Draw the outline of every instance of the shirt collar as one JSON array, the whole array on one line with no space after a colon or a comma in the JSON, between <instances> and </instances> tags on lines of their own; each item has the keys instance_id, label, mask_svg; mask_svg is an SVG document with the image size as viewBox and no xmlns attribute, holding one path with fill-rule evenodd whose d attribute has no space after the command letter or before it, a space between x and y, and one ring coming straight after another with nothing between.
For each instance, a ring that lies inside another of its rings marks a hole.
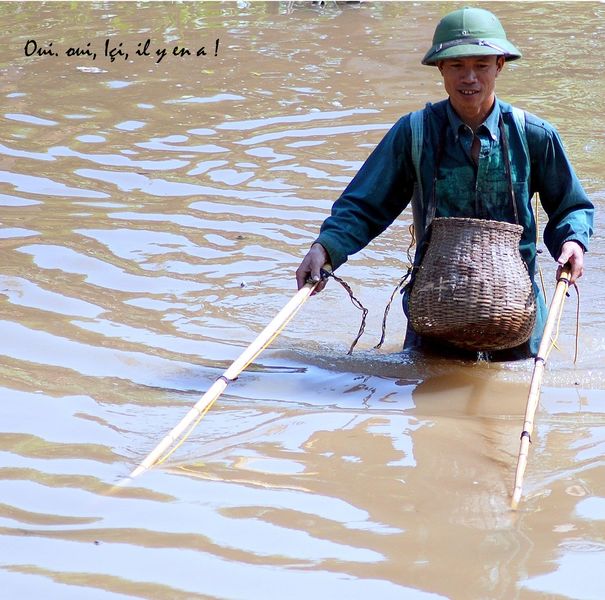
<instances>
[{"instance_id":1,"label":"shirt collar","mask_svg":"<svg viewBox=\"0 0 605 600\"><path fill-rule=\"evenodd\" d=\"M498 141L499 137L499 121L501 113L499 102L495 100L493 109L478 130L485 129L493 141ZM454 110L451 103L448 99L447 106L447 114L450 126L454 134L455 140L458 141L461 131L468 127L460 118Z\"/></svg>"}]
</instances>

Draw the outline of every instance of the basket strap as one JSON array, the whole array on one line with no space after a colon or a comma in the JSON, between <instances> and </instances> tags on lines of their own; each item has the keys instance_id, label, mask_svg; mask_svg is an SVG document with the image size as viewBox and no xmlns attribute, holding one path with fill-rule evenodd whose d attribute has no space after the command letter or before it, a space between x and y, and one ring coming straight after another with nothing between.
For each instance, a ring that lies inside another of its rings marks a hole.
<instances>
[{"instance_id":1,"label":"basket strap","mask_svg":"<svg viewBox=\"0 0 605 600\"><path fill-rule=\"evenodd\" d=\"M528 158L530 157L529 145L528 144L526 132L526 128L525 111L521 109L511 105L512 110L512 114L516 125L521 135L522 142Z\"/></svg>"},{"instance_id":2,"label":"basket strap","mask_svg":"<svg viewBox=\"0 0 605 600\"><path fill-rule=\"evenodd\" d=\"M410 113L410 122L412 137L412 159L416 173L417 185L421 187L422 185L420 175L420 164L423 142L424 118L424 108Z\"/></svg>"},{"instance_id":3,"label":"basket strap","mask_svg":"<svg viewBox=\"0 0 605 600\"><path fill-rule=\"evenodd\" d=\"M432 105L428 102L424 109L410 113L410 122L412 137L411 150L416 179L412 201L413 216L416 239L420 242L436 214L435 182L438 169L442 157L447 123L447 119L443 124L436 153L435 166L433 175L432 190L425 210L423 210L424 200L421 172L421 162L423 146L424 121L427 109Z\"/></svg>"},{"instance_id":4,"label":"basket strap","mask_svg":"<svg viewBox=\"0 0 605 600\"><path fill-rule=\"evenodd\" d=\"M424 230L423 215L422 207L424 203L423 190L421 174L421 160L423 144L424 120L424 108L410 113L411 139L411 153L416 179L412 199L412 208L415 233L418 240L421 237Z\"/></svg>"},{"instance_id":5,"label":"basket strap","mask_svg":"<svg viewBox=\"0 0 605 600\"><path fill-rule=\"evenodd\" d=\"M504 128L502 117L500 116L499 125L501 136L502 152L504 160L505 171L508 181L509 194L513 211L515 222L515 224L519 225L519 219L516 198L512 177L512 173L510 161L508 141Z\"/></svg>"}]
</instances>

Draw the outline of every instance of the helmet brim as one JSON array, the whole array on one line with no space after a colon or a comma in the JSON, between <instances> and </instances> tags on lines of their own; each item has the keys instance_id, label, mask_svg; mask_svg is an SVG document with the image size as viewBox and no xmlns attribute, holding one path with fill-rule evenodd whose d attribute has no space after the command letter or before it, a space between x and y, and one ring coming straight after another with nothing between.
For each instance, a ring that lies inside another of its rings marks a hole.
<instances>
[{"instance_id":1,"label":"helmet brim","mask_svg":"<svg viewBox=\"0 0 605 600\"><path fill-rule=\"evenodd\" d=\"M435 65L438 61L446 59L459 58L474 56L483 56L496 55L504 56L506 61L516 60L522 56L521 52L512 44L506 40L498 39L483 39L478 43L461 43L458 41L455 45L441 44L437 44L431 47L422 60L422 65Z\"/></svg>"}]
</instances>

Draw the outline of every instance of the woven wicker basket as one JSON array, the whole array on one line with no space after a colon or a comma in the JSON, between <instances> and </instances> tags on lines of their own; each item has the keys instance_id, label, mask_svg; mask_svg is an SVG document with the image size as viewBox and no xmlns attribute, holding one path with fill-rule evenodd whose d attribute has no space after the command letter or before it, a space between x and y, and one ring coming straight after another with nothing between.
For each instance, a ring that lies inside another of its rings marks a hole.
<instances>
[{"instance_id":1,"label":"woven wicker basket","mask_svg":"<svg viewBox=\"0 0 605 600\"><path fill-rule=\"evenodd\" d=\"M409 298L409 320L412 327L418 334L440 340L464 349L480 351L500 350L517 346L529 338L535 322L536 306L530 278L519 251L519 244L523 230L522 226L503 222L468 218L435 218L432 222L431 239L426 253L416 275Z\"/></svg>"}]
</instances>

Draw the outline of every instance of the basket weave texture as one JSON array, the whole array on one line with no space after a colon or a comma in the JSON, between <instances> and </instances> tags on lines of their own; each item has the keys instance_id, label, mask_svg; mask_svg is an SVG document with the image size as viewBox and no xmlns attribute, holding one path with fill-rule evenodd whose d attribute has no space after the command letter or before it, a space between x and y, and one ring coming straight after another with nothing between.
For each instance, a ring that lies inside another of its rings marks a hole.
<instances>
[{"instance_id":1,"label":"basket weave texture","mask_svg":"<svg viewBox=\"0 0 605 600\"><path fill-rule=\"evenodd\" d=\"M430 242L413 284L409 300L409 318L411 326L418 334L440 340L467 350L486 351L511 348L523 343L529 338L535 322L536 306L530 278L519 251L519 244L523 230L522 226L498 221L449 217L433 219Z\"/></svg>"}]
</instances>

